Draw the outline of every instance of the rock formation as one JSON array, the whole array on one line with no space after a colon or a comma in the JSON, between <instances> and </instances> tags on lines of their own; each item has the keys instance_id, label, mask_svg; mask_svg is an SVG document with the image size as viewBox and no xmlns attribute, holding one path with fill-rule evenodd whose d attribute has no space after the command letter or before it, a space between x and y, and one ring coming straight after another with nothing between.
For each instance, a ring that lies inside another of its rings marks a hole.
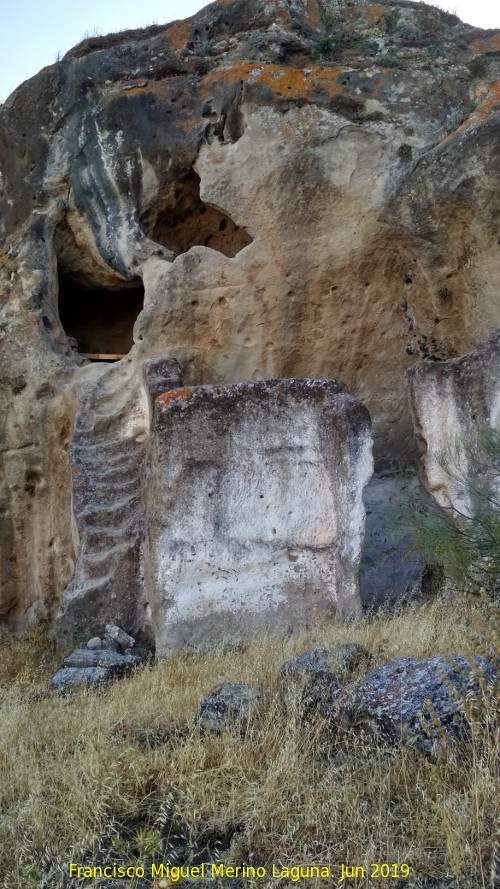
<instances>
[{"instance_id":1,"label":"rock formation","mask_svg":"<svg viewBox=\"0 0 500 889\"><path fill-rule=\"evenodd\" d=\"M184 22L84 41L61 60L18 88L0 108L0 365L1 399L0 536L2 551L0 614L11 627L35 620L52 622L66 590L64 607L90 577L89 600L99 611L107 596L116 595L117 610L95 618L115 618L129 630L140 630L136 608L148 611L140 590L144 453L150 426L150 382L144 383L145 363L160 356L176 356L186 386L213 385L291 377L340 379L369 409L373 419L378 464L414 453L403 372L417 359L447 359L464 353L499 324L498 157L500 33L475 30L447 13L415 2L220 0ZM125 356L114 365L96 356Z\"/></svg>"},{"instance_id":2,"label":"rock formation","mask_svg":"<svg viewBox=\"0 0 500 889\"><path fill-rule=\"evenodd\" d=\"M363 499L366 510L365 534L360 567L360 592L362 604L368 611L376 611L422 594L426 585L422 581L426 568L411 551L411 532L416 514L426 503L427 497L414 473L395 473L390 477L384 472L374 476L364 490Z\"/></svg>"},{"instance_id":3,"label":"rock formation","mask_svg":"<svg viewBox=\"0 0 500 889\"><path fill-rule=\"evenodd\" d=\"M500 495L500 479L498 462L488 445L489 435L500 435L500 330L496 330L480 342L476 349L463 357L440 363L418 362L408 373L411 403L417 439L422 452L423 478L426 488L438 504L446 510L452 510L456 516L473 517L481 491L481 486L485 484ZM468 480L474 480L471 488Z\"/></svg>"},{"instance_id":4,"label":"rock formation","mask_svg":"<svg viewBox=\"0 0 500 889\"><path fill-rule=\"evenodd\" d=\"M144 528L144 490L150 426L151 401L161 390L182 383L177 362L166 355L144 362L142 374L137 374L133 365L121 362L106 368L103 374L82 383L70 449L73 512L78 542L74 573L64 592L57 616L58 628L72 634L96 631L108 621L114 619L134 630L141 630L150 625L148 605L142 581L144 570L141 558L141 546Z\"/></svg>"},{"instance_id":5,"label":"rock formation","mask_svg":"<svg viewBox=\"0 0 500 889\"><path fill-rule=\"evenodd\" d=\"M497 668L480 655L468 658L458 655L446 657L435 656L421 660L407 657L393 659L362 676L356 682L334 690L321 709L322 714L334 725L366 732L392 742L405 741L424 751L435 752L444 745L470 735L470 726L466 718L464 702L476 696L480 706L489 690L493 695L498 686L500 674Z\"/></svg>"},{"instance_id":6,"label":"rock formation","mask_svg":"<svg viewBox=\"0 0 500 889\"><path fill-rule=\"evenodd\" d=\"M314 619L353 616L360 613L358 571L364 528L363 488L372 474L371 433L368 411L333 381L286 380L175 390L157 398L147 488L149 495L147 547L145 551L146 581L157 649L159 653L190 645L247 635L259 628L287 631Z\"/></svg>"}]
</instances>

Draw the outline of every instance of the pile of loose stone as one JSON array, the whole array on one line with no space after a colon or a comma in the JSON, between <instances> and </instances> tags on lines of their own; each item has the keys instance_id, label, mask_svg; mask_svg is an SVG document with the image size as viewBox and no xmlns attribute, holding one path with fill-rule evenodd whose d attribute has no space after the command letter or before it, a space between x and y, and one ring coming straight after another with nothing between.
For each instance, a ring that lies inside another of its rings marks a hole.
<instances>
[{"instance_id":1,"label":"pile of loose stone","mask_svg":"<svg viewBox=\"0 0 500 889\"><path fill-rule=\"evenodd\" d=\"M128 673L144 659L145 650L136 644L136 640L122 629L114 624L106 624L104 637L94 637L88 640L85 648L78 648L65 658L63 666L52 678L50 682L50 688L57 690L68 690L73 687L82 685L96 686L115 678L120 678Z\"/></svg>"}]
</instances>

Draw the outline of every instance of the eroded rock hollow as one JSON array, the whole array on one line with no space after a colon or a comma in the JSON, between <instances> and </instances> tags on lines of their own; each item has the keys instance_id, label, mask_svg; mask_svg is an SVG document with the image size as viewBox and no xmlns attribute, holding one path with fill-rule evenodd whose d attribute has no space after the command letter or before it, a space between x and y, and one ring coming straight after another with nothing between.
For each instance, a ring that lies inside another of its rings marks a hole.
<instances>
[{"instance_id":1,"label":"eroded rock hollow","mask_svg":"<svg viewBox=\"0 0 500 889\"><path fill-rule=\"evenodd\" d=\"M131 631L147 630L151 607L146 590L145 482L155 397L173 386L223 385L281 378L338 379L371 411L377 466L415 455L404 373L417 360L439 361L463 354L499 325L500 215L499 99L500 33L475 30L445 12L418 3L329 0L219 0L186 21L86 41L17 89L0 108L0 364L1 398L0 536L2 549L0 614L9 627L63 616L85 587L85 616L114 597L114 615Z\"/></svg>"}]
</instances>

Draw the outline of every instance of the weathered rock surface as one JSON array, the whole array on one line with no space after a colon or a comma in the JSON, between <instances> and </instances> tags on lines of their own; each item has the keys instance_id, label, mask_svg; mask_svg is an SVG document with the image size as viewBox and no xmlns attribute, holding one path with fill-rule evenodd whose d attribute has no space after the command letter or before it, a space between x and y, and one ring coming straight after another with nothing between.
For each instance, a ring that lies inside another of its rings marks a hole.
<instances>
[{"instance_id":1,"label":"weathered rock surface","mask_svg":"<svg viewBox=\"0 0 500 889\"><path fill-rule=\"evenodd\" d=\"M305 716L309 716L318 710L333 693L344 685L349 674L362 662L368 663L371 657L368 651L358 643L344 643L329 649L322 647L311 649L291 660L284 663L280 669L279 676L284 693L300 703L300 707Z\"/></svg>"},{"instance_id":2,"label":"weathered rock surface","mask_svg":"<svg viewBox=\"0 0 500 889\"><path fill-rule=\"evenodd\" d=\"M464 715L460 699L471 693L480 693L479 678L483 674L488 685L500 682L500 672L482 657L476 656L471 659L473 668L466 658L454 655L447 658L436 656L422 660L411 658L396 658L371 671L354 683L333 692L322 708L321 713L338 727L365 730L392 742L404 741L431 752L441 744L467 735L469 728ZM438 728L433 724L437 716Z\"/></svg>"},{"instance_id":3,"label":"weathered rock surface","mask_svg":"<svg viewBox=\"0 0 500 889\"><path fill-rule=\"evenodd\" d=\"M145 552L146 581L158 653L203 642L208 638L232 638L264 626L273 631L286 630L315 615L333 618L357 615L361 611L357 577L364 524L363 489L372 472L370 419L366 408L334 382L291 379L214 387L185 388L168 392L156 400L148 492L148 540Z\"/></svg>"},{"instance_id":4,"label":"weathered rock surface","mask_svg":"<svg viewBox=\"0 0 500 889\"><path fill-rule=\"evenodd\" d=\"M81 685L96 686L127 674L140 663L141 659L140 655L131 653L123 654L109 650L87 649L77 649L65 658L63 666L52 678L50 682L50 688L57 690L68 689Z\"/></svg>"},{"instance_id":5,"label":"weathered rock surface","mask_svg":"<svg viewBox=\"0 0 500 889\"><path fill-rule=\"evenodd\" d=\"M322 647L311 649L291 660L284 663L280 669L280 677L299 676L305 674L314 674L320 671L337 669L345 673L351 671L361 662L370 658L369 652L359 643L344 643L329 649Z\"/></svg>"},{"instance_id":6,"label":"weathered rock surface","mask_svg":"<svg viewBox=\"0 0 500 889\"><path fill-rule=\"evenodd\" d=\"M149 614L142 583L141 547L144 523L143 489L150 421L150 400L147 385L158 386L158 379L162 378L166 387L180 383L178 364L168 356L162 356L144 363L143 373L137 374L132 365L120 362L109 368L99 368L100 374L81 384L77 412L69 452L72 482L72 503L78 547L73 576L64 591L56 617L58 633L72 636L96 631L111 619L118 620L122 626L149 634Z\"/></svg>"},{"instance_id":7,"label":"weathered rock surface","mask_svg":"<svg viewBox=\"0 0 500 889\"><path fill-rule=\"evenodd\" d=\"M481 484L491 485L500 492L500 476L497 462L483 442L489 431L500 433L500 329L485 337L474 350L463 357L436 364L421 362L413 366L408 374L412 409L417 439L421 449L425 483L429 492L439 505L462 516L473 517L477 504L475 500L481 489ZM474 488L467 487L467 479L475 479Z\"/></svg>"},{"instance_id":8,"label":"weathered rock surface","mask_svg":"<svg viewBox=\"0 0 500 889\"><path fill-rule=\"evenodd\" d=\"M422 579L425 567L411 552L411 530L414 525L415 517L427 498L415 475L398 476L393 477L373 477L363 492L366 515L365 531L360 568L360 593L363 606L367 611L376 611L422 594Z\"/></svg>"},{"instance_id":9,"label":"weathered rock surface","mask_svg":"<svg viewBox=\"0 0 500 889\"><path fill-rule=\"evenodd\" d=\"M111 676L109 668L101 666L93 666L91 667L64 667L57 671L50 681L50 688L53 690L68 690L80 686L86 686L95 687L104 683L109 680Z\"/></svg>"},{"instance_id":10,"label":"weathered rock surface","mask_svg":"<svg viewBox=\"0 0 500 889\"><path fill-rule=\"evenodd\" d=\"M243 726L250 716L251 708L257 706L261 699L261 694L257 688L243 683L235 683L224 681L215 686L208 695L201 699L196 720L202 732L219 732L225 727L232 724Z\"/></svg>"},{"instance_id":11,"label":"weathered rock surface","mask_svg":"<svg viewBox=\"0 0 500 889\"><path fill-rule=\"evenodd\" d=\"M140 659L139 655L131 653L123 654L109 650L90 650L86 648L84 649L77 649L64 659L64 666L70 668L79 668L102 667L111 670L133 667L139 663Z\"/></svg>"},{"instance_id":12,"label":"weathered rock surface","mask_svg":"<svg viewBox=\"0 0 500 889\"><path fill-rule=\"evenodd\" d=\"M444 359L465 353L499 323L497 202L500 194L499 32L482 32L439 10L412 4L300 0L290 6L261 0L219 0L185 22L86 42L18 88L0 108L0 533L1 557L0 616L10 626L58 617L58 632L92 631L90 613L100 626L114 616L128 631L150 633L148 603L142 592L143 470L149 432L149 398L159 381L143 376L147 361L169 353L178 358L186 386L293 376L342 379L373 413L378 461L407 456L413 450L403 371L419 357ZM87 355L127 355L116 365L95 363Z\"/></svg>"},{"instance_id":13,"label":"weathered rock surface","mask_svg":"<svg viewBox=\"0 0 500 889\"><path fill-rule=\"evenodd\" d=\"M115 641L119 647L119 648L122 653L126 653L130 649L134 647L135 643L135 639L118 626L114 624L107 624L105 628L106 635Z\"/></svg>"}]
</instances>

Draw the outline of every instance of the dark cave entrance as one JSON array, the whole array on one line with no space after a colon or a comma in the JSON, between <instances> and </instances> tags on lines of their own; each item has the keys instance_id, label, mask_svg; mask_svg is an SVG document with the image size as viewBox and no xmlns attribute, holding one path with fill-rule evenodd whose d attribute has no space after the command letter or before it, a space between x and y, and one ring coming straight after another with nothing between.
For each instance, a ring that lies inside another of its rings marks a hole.
<instances>
[{"instance_id":1,"label":"dark cave entrance","mask_svg":"<svg viewBox=\"0 0 500 889\"><path fill-rule=\"evenodd\" d=\"M175 183L163 208L158 215L150 236L155 241L173 251L176 256L187 251L195 245L205 246L218 251L231 258L245 247L252 243L252 239L245 229L241 228L227 215L213 206L202 201L200 197L200 178L192 169L183 179Z\"/></svg>"},{"instance_id":2,"label":"dark cave entrance","mask_svg":"<svg viewBox=\"0 0 500 889\"><path fill-rule=\"evenodd\" d=\"M70 279L61 276L59 280L59 317L67 336L77 343L71 343L79 353L94 360L117 360L129 352L133 344L133 328L144 301L144 288L139 286L118 290L101 290L84 288Z\"/></svg>"},{"instance_id":3,"label":"dark cave entrance","mask_svg":"<svg viewBox=\"0 0 500 889\"><path fill-rule=\"evenodd\" d=\"M133 327L144 303L144 289L142 285L110 289L82 286L82 278L76 280L71 274L76 247L62 232L60 236L59 251L65 260L59 275L59 288L58 307L61 324L75 351L92 360L118 360L129 352L133 344ZM191 169L185 176L172 184L154 218L143 217L142 222L148 237L170 250L177 256L197 245L209 247L231 258L253 241L250 235L226 214L200 198L200 177Z\"/></svg>"}]
</instances>

